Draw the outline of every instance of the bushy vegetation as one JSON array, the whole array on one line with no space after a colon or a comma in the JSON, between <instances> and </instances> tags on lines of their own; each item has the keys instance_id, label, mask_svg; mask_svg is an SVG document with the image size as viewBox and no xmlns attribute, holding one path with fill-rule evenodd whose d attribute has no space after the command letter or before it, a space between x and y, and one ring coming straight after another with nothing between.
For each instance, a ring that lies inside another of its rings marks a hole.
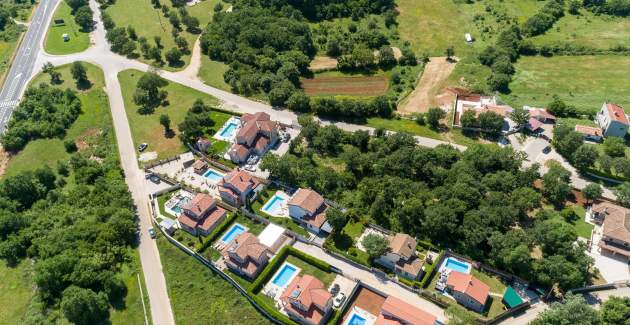
<instances>
[{"instance_id":1,"label":"bushy vegetation","mask_svg":"<svg viewBox=\"0 0 630 325\"><path fill-rule=\"evenodd\" d=\"M552 303L550 308L542 312L531 324L536 325L584 324L595 325L601 324L605 325L622 324L628 320L630 316L630 298L613 296L608 300L602 304L601 310L596 310L586 302L585 298L580 295L574 294L568 294L563 302L556 302Z\"/></svg>"},{"instance_id":2,"label":"bushy vegetation","mask_svg":"<svg viewBox=\"0 0 630 325\"><path fill-rule=\"evenodd\" d=\"M441 146L431 149L416 146L415 138L401 132L390 136L380 133L374 138L363 132L347 133L332 126L320 127L314 122L302 119L303 128L300 138L292 142L289 153L281 158L268 154L263 160L262 168L270 171L271 177L295 186L312 188L358 214L367 216L374 222L389 229L407 233L420 239L427 239L436 244L449 247L461 253L545 285L557 284L564 289L581 285L589 279L588 268L592 263L581 245L574 244L577 235L571 226L558 219L554 212L546 212L532 219L530 213L541 205L543 196L533 185L534 180L539 179L538 165L522 169L523 156L509 148L494 146L472 145L463 153L449 146ZM562 205L570 187L563 168L544 178L543 194L553 194L554 204ZM339 162L343 168L318 164L322 156ZM529 254L534 246L542 246L543 256L535 259Z\"/></svg>"},{"instance_id":3,"label":"bushy vegetation","mask_svg":"<svg viewBox=\"0 0 630 325\"><path fill-rule=\"evenodd\" d=\"M583 5L587 8L597 13L603 13L612 15L625 17L630 15L630 0L583 0Z\"/></svg>"},{"instance_id":4,"label":"bushy vegetation","mask_svg":"<svg viewBox=\"0 0 630 325\"><path fill-rule=\"evenodd\" d=\"M14 112L8 125L8 129L2 136L0 140L5 150L12 151L20 151L29 141L40 138L45 138L62 137L65 133L66 129L75 121L81 112L81 103L77 96L76 92L68 89L64 91L41 83L38 87L32 87L27 90L23 100Z\"/></svg>"},{"instance_id":5,"label":"bushy vegetation","mask_svg":"<svg viewBox=\"0 0 630 325\"><path fill-rule=\"evenodd\" d=\"M523 26L523 33L528 36L536 36L544 33L552 27L554 23L564 15L564 0L551 0L542 7L538 13L528 19Z\"/></svg>"},{"instance_id":6,"label":"bushy vegetation","mask_svg":"<svg viewBox=\"0 0 630 325\"><path fill-rule=\"evenodd\" d=\"M31 3L24 1L3 1L0 5L0 40L5 42L9 42L16 41L23 30L24 32L24 27L19 25L15 23L13 19L18 17L18 11L22 9L28 9L31 5Z\"/></svg>"},{"instance_id":7,"label":"bushy vegetation","mask_svg":"<svg viewBox=\"0 0 630 325\"><path fill-rule=\"evenodd\" d=\"M520 30L516 25L500 33L494 46L489 46L482 51L479 55L479 61L492 69L492 74L487 80L488 85L492 90L507 91L511 77L515 71L512 63L518 59L520 54L521 40Z\"/></svg>"}]
</instances>

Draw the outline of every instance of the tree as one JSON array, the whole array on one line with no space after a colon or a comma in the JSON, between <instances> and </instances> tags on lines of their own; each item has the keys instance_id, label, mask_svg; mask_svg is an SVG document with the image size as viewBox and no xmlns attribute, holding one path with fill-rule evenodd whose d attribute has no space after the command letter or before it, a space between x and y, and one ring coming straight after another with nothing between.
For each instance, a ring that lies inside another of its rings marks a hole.
<instances>
[{"instance_id":1,"label":"tree","mask_svg":"<svg viewBox=\"0 0 630 325\"><path fill-rule=\"evenodd\" d=\"M479 114L478 119L479 128L489 131L493 133L498 133L502 130L504 123L504 118L500 115L496 113L491 111L486 111L488 112L483 112Z\"/></svg>"},{"instance_id":2,"label":"tree","mask_svg":"<svg viewBox=\"0 0 630 325\"><path fill-rule=\"evenodd\" d=\"M75 61L72 65L71 69L71 73L77 84L78 85L84 85L89 82L87 78L87 72L84 66L81 62L77 61Z\"/></svg>"},{"instance_id":3,"label":"tree","mask_svg":"<svg viewBox=\"0 0 630 325\"><path fill-rule=\"evenodd\" d=\"M569 7L568 12L573 15L577 15L579 14L579 10L582 6L582 5L581 1L577 0L570 0L569 3Z\"/></svg>"},{"instance_id":4,"label":"tree","mask_svg":"<svg viewBox=\"0 0 630 325\"><path fill-rule=\"evenodd\" d=\"M537 318L532 321L531 325L563 325L567 324L578 325L596 325L600 323L598 318L597 311L587 304L584 298L580 294L576 295L569 293L562 302L555 302L551 304L551 308L548 309L539 314Z\"/></svg>"},{"instance_id":5,"label":"tree","mask_svg":"<svg viewBox=\"0 0 630 325\"><path fill-rule=\"evenodd\" d=\"M89 6L86 5L81 7L76 11L75 16L75 22L81 27L83 31L90 31L93 25L93 13Z\"/></svg>"},{"instance_id":6,"label":"tree","mask_svg":"<svg viewBox=\"0 0 630 325\"><path fill-rule=\"evenodd\" d=\"M624 157L625 155L625 144L623 140L623 139L616 137L608 137L603 141L604 152L608 155L612 157Z\"/></svg>"},{"instance_id":7,"label":"tree","mask_svg":"<svg viewBox=\"0 0 630 325\"><path fill-rule=\"evenodd\" d=\"M109 307L106 295L103 293L98 294L91 290L82 288L75 286L71 286L64 290L60 306L65 316L70 322L81 325L83 324L87 325L101 322L107 318L109 314Z\"/></svg>"},{"instance_id":8,"label":"tree","mask_svg":"<svg viewBox=\"0 0 630 325\"><path fill-rule=\"evenodd\" d=\"M445 51L445 53L447 57L447 61L451 61L453 56L454 56L455 52L453 47L451 46L449 46Z\"/></svg>"},{"instance_id":9,"label":"tree","mask_svg":"<svg viewBox=\"0 0 630 325\"><path fill-rule=\"evenodd\" d=\"M149 114L153 112L155 108L159 106L166 98L168 93L165 91L159 89L167 85L167 82L156 74L152 73L144 73L137 83L133 99L136 105L140 106L139 111L144 114Z\"/></svg>"},{"instance_id":10,"label":"tree","mask_svg":"<svg viewBox=\"0 0 630 325\"><path fill-rule=\"evenodd\" d=\"M175 66L180 64L181 62L182 53L181 52L178 48L174 47L165 53L165 57L168 62L170 66Z\"/></svg>"},{"instance_id":11,"label":"tree","mask_svg":"<svg viewBox=\"0 0 630 325\"><path fill-rule=\"evenodd\" d=\"M613 189L614 194L617 196L617 200L624 206L626 207L630 207L630 183L626 182L624 182L624 183L618 186Z\"/></svg>"},{"instance_id":12,"label":"tree","mask_svg":"<svg viewBox=\"0 0 630 325\"><path fill-rule=\"evenodd\" d=\"M511 76L507 74L501 73L493 73L488 77L487 82L489 87L494 91L507 92L509 89L509 84L511 80Z\"/></svg>"},{"instance_id":13,"label":"tree","mask_svg":"<svg viewBox=\"0 0 630 325\"><path fill-rule=\"evenodd\" d=\"M557 162L551 165L547 173L543 177L544 188L543 189L543 193L550 202L556 205L562 205L571 191L570 180L571 173L564 168Z\"/></svg>"},{"instance_id":14,"label":"tree","mask_svg":"<svg viewBox=\"0 0 630 325\"><path fill-rule=\"evenodd\" d=\"M515 108L511 114L510 113L510 117L518 126L522 126L526 125L530 117L528 111L522 108L519 107Z\"/></svg>"},{"instance_id":15,"label":"tree","mask_svg":"<svg viewBox=\"0 0 630 325\"><path fill-rule=\"evenodd\" d=\"M49 74L50 78L51 78L50 83L53 84L57 84L61 83L61 73L60 73L54 69L56 68L49 62L48 62L44 64L43 68L43 72Z\"/></svg>"},{"instance_id":16,"label":"tree","mask_svg":"<svg viewBox=\"0 0 630 325\"><path fill-rule=\"evenodd\" d=\"M389 67L396 64L396 59L394 55L393 49L389 46L387 45L383 45L379 50L379 54L378 58L379 64L382 67Z\"/></svg>"},{"instance_id":17,"label":"tree","mask_svg":"<svg viewBox=\"0 0 630 325\"><path fill-rule=\"evenodd\" d=\"M595 183L590 183L582 189L582 194L587 201L592 201L596 200L600 198L603 192L602 188L599 184Z\"/></svg>"},{"instance_id":18,"label":"tree","mask_svg":"<svg viewBox=\"0 0 630 325\"><path fill-rule=\"evenodd\" d=\"M167 134L171 131L170 126L171 121L170 117L166 114L161 114L159 120L160 124L164 127L164 131L166 135Z\"/></svg>"},{"instance_id":19,"label":"tree","mask_svg":"<svg viewBox=\"0 0 630 325\"><path fill-rule=\"evenodd\" d=\"M438 128L440 124L440 120L447 116L445 111L438 107L433 107L428 110L428 111L426 115L426 119L428 124L433 128L436 129Z\"/></svg>"},{"instance_id":20,"label":"tree","mask_svg":"<svg viewBox=\"0 0 630 325\"><path fill-rule=\"evenodd\" d=\"M574 152L572 161L574 166L581 171L585 171L589 168L592 167L597 160L599 155L599 151L593 146L589 145L582 145Z\"/></svg>"},{"instance_id":21,"label":"tree","mask_svg":"<svg viewBox=\"0 0 630 325\"><path fill-rule=\"evenodd\" d=\"M630 318L630 297L622 297L612 296L605 302L604 302L600 311L600 317L602 324L607 325L624 324L624 322L627 323Z\"/></svg>"},{"instance_id":22,"label":"tree","mask_svg":"<svg viewBox=\"0 0 630 325\"><path fill-rule=\"evenodd\" d=\"M346 215L339 208L335 207L331 207L326 211L326 215L327 221L333 228L333 232L339 233L344 226L345 226L347 219Z\"/></svg>"},{"instance_id":23,"label":"tree","mask_svg":"<svg viewBox=\"0 0 630 325\"><path fill-rule=\"evenodd\" d=\"M476 114L473 110L465 110L463 114L461 115L460 119L460 123L462 127L467 128L476 128L479 126Z\"/></svg>"},{"instance_id":24,"label":"tree","mask_svg":"<svg viewBox=\"0 0 630 325\"><path fill-rule=\"evenodd\" d=\"M161 49L163 47L161 43L161 36L156 36L158 35L154 36L154 38L155 46L159 49Z\"/></svg>"},{"instance_id":25,"label":"tree","mask_svg":"<svg viewBox=\"0 0 630 325\"><path fill-rule=\"evenodd\" d=\"M288 99L286 102L287 108L293 111L302 112L306 112L310 111L310 100L308 96L302 91L295 91Z\"/></svg>"},{"instance_id":26,"label":"tree","mask_svg":"<svg viewBox=\"0 0 630 325\"><path fill-rule=\"evenodd\" d=\"M362 243L363 246L370 257L371 258L376 258L384 254L388 249L389 244L388 240L384 237L377 234L368 234L363 238Z\"/></svg>"},{"instance_id":27,"label":"tree","mask_svg":"<svg viewBox=\"0 0 630 325\"><path fill-rule=\"evenodd\" d=\"M547 110L552 114L562 117L567 116L567 106L565 102L557 95L553 95L553 99L547 106Z\"/></svg>"},{"instance_id":28,"label":"tree","mask_svg":"<svg viewBox=\"0 0 630 325\"><path fill-rule=\"evenodd\" d=\"M70 7L72 10L74 12L81 7L89 5L87 0L66 0L66 2Z\"/></svg>"}]
</instances>

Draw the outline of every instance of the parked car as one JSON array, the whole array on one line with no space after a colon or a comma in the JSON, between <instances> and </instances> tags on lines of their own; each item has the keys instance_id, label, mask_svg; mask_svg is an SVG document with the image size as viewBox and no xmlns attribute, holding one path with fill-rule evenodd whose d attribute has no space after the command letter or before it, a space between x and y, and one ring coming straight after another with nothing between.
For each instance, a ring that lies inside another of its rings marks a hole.
<instances>
[{"instance_id":1,"label":"parked car","mask_svg":"<svg viewBox=\"0 0 630 325\"><path fill-rule=\"evenodd\" d=\"M138 148L139 152L143 152L148 146L148 144L146 143L141 143Z\"/></svg>"},{"instance_id":2,"label":"parked car","mask_svg":"<svg viewBox=\"0 0 630 325\"><path fill-rule=\"evenodd\" d=\"M345 301L346 297L344 293L339 293L339 294L335 296L333 303L333 307L338 309L339 308L340 308L344 301Z\"/></svg>"},{"instance_id":3,"label":"parked car","mask_svg":"<svg viewBox=\"0 0 630 325\"><path fill-rule=\"evenodd\" d=\"M155 239L157 236L157 234L154 228L152 227L151 226L148 230L148 235L149 233L150 238Z\"/></svg>"},{"instance_id":4,"label":"parked car","mask_svg":"<svg viewBox=\"0 0 630 325\"><path fill-rule=\"evenodd\" d=\"M149 178L151 182L155 183L156 184L160 184L161 181L159 177L155 175L151 175Z\"/></svg>"},{"instance_id":5,"label":"parked car","mask_svg":"<svg viewBox=\"0 0 630 325\"><path fill-rule=\"evenodd\" d=\"M331 289L330 292L333 296L337 295L338 292L339 294L340 288L340 287L338 283L335 283Z\"/></svg>"},{"instance_id":6,"label":"parked car","mask_svg":"<svg viewBox=\"0 0 630 325\"><path fill-rule=\"evenodd\" d=\"M550 153L551 149L551 146L547 146L541 151L545 154L546 154Z\"/></svg>"}]
</instances>

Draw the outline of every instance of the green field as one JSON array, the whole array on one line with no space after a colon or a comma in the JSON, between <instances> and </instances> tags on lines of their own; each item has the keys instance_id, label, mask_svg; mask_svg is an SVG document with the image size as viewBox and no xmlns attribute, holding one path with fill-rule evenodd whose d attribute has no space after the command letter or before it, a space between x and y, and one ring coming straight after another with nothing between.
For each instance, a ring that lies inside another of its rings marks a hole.
<instances>
[{"instance_id":1,"label":"green field","mask_svg":"<svg viewBox=\"0 0 630 325\"><path fill-rule=\"evenodd\" d=\"M89 33L81 31L81 29L75 22L74 17L71 13L71 9L65 1L60 1L58 8L56 10L45 40L45 51L50 54L59 55L75 53L83 51L89 47L90 43ZM63 19L65 23L60 26L55 26L54 21L57 19ZM63 39L63 34L68 34L70 40L66 42Z\"/></svg>"},{"instance_id":2,"label":"green field","mask_svg":"<svg viewBox=\"0 0 630 325\"><path fill-rule=\"evenodd\" d=\"M596 15L591 12L586 10L582 10L579 15L566 15L557 22L554 27L542 35L531 38L536 45L548 45L558 43L567 43L599 49L608 49L620 45L630 46L630 20L626 17L617 17L606 15Z\"/></svg>"},{"instance_id":3,"label":"green field","mask_svg":"<svg viewBox=\"0 0 630 325\"><path fill-rule=\"evenodd\" d=\"M133 95L137 82L143 73L136 70L126 70L119 73L118 77L123 91L124 102L135 144L139 144L145 142L149 144L147 151L156 151L159 159L175 155L181 153L186 149L177 135L179 131L176 126L183 121L188 110L197 99L203 100L206 104L217 105L218 103L217 99L209 95L187 87L174 83L169 82L167 86L162 88L168 92L168 99L169 105L162 107L158 107L153 114L145 115L138 114L138 107L133 101ZM159 117L163 114L168 114L171 120L171 126L174 130L176 135L170 138L165 136L163 128L159 123ZM215 122L214 128L218 130L230 117L230 115L222 112L214 112L211 116Z\"/></svg>"},{"instance_id":4,"label":"green field","mask_svg":"<svg viewBox=\"0 0 630 325\"><path fill-rule=\"evenodd\" d=\"M161 236L158 240L158 244L167 286L176 324L270 324L270 322L261 316L247 300L233 287L227 282L194 259L171 244Z\"/></svg>"},{"instance_id":5,"label":"green field","mask_svg":"<svg viewBox=\"0 0 630 325\"><path fill-rule=\"evenodd\" d=\"M4 261L0 261L0 304L3 306L0 309L0 324L18 324L23 323L22 318L25 314L33 296L34 296L35 290L32 278L32 261L29 259L25 259L16 266L12 267L8 267Z\"/></svg>"},{"instance_id":6,"label":"green field","mask_svg":"<svg viewBox=\"0 0 630 325\"><path fill-rule=\"evenodd\" d=\"M225 72L228 70L229 66L224 63L212 60L206 55L202 55L201 65L198 73L198 77L205 83L213 87L226 91L231 91L231 87L225 82L223 77Z\"/></svg>"},{"instance_id":7,"label":"green field","mask_svg":"<svg viewBox=\"0 0 630 325\"><path fill-rule=\"evenodd\" d=\"M160 36L163 47L163 54L175 46L174 39L172 35L172 31L173 27L168 18L163 15L161 9L154 9L149 0L127 0L123 1L117 1L105 10L113 19L117 27L123 27L132 26L136 31L139 37L145 36L150 44L154 44L153 40L155 36ZM214 5L221 0L205 0L191 7L186 7L190 15L199 19L200 23L200 28L203 30L212 17ZM179 34L184 36L188 42L191 52L195 41L199 35L192 34L184 30ZM170 67L166 65L162 68L173 71L182 69L184 67ZM181 57L186 66L190 60L190 54ZM153 62L140 56L138 60L148 63ZM171 5L170 1L168 2L163 2L163 5ZM185 25L181 27L185 30Z\"/></svg>"},{"instance_id":8,"label":"green field","mask_svg":"<svg viewBox=\"0 0 630 325\"><path fill-rule=\"evenodd\" d=\"M66 136L62 139L39 139L28 143L26 147L10 160L6 173L8 175L12 175L20 171L34 169L44 165L48 165L54 168L59 160L66 159L70 156L65 150L63 143L66 139L81 140L87 140L91 137L97 136L101 129L111 127L111 118L107 96L103 90L104 84L104 77L101 69L89 63L83 63L87 70L88 79L92 82L92 86L86 90L78 90L70 72L70 65L66 65L56 68L61 74L63 82L55 87L72 89L79 92L79 97L82 103L83 112L67 131ZM39 74L29 85L37 85L41 83L49 83L50 77L46 74Z\"/></svg>"},{"instance_id":9,"label":"green field","mask_svg":"<svg viewBox=\"0 0 630 325\"><path fill-rule=\"evenodd\" d=\"M616 103L626 108L630 107L630 94L623 85L630 85L630 57L622 56L557 56L549 58L541 57L523 57L516 63L516 73L510 86L511 94L502 96L503 100L514 107L526 105L543 107L551 101L554 93L561 97L567 104L575 106L579 111L591 114L600 109L603 102L608 101Z\"/></svg>"},{"instance_id":10,"label":"green field","mask_svg":"<svg viewBox=\"0 0 630 325\"><path fill-rule=\"evenodd\" d=\"M18 42L16 41L8 42L0 41L0 85L3 84L5 72L7 71Z\"/></svg>"}]
</instances>

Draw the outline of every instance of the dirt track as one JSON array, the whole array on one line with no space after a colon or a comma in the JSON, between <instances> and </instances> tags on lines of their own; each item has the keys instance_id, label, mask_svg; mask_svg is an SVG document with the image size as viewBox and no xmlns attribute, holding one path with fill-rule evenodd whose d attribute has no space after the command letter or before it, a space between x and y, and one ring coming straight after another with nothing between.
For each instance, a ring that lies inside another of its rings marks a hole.
<instances>
[{"instance_id":1,"label":"dirt track","mask_svg":"<svg viewBox=\"0 0 630 325\"><path fill-rule=\"evenodd\" d=\"M441 90L440 87L443 81L447 79L455 67L456 63L448 62L445 57L432 57L425 68L420 81L412 93L399 105L398 110L401 114L409 114L426 112L430 107L438 105L438 101L437 96Z\"/></svg>"}]
</instances>

